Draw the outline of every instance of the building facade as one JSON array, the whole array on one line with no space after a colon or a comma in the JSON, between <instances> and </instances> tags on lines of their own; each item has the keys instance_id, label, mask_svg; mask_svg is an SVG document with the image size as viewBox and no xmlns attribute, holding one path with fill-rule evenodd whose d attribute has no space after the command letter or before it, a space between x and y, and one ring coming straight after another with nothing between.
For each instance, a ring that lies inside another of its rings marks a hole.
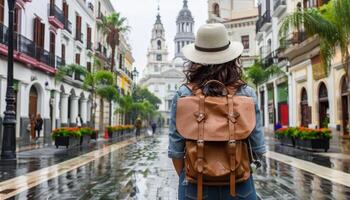
<instances>
[{"instance_id":1,"label":"building facade","mask_svg":"<svg viewBox=\"0 0 350 200\"><path fill-rule=\"evenodd\" d=\"M14 72L16 99L16 135L19 140L30 141L31 134L27 132L28 125L33 117L40 114L44 121L42 138L49 142L52 130L58 127L67 126L75 126L77 116L81 115L84 125L91 124L91 108L96 105L99 110L99 104L93 105L90 92L83 89L83 77L78 74L72 74L59 81L55 79L55 73L61 65L78 64L84 67L89 71L93 70L94 55L99 51L98 40L99 36L96 27L96 21L99 12L97 9L100 1L84 0L54 0L42 1L25 1L21 0L16 2L14 24L15 35ZM1 122L6 105L5 101L7 82L7 54L8 50L7 43L8 11L7 1L0 0L0 64L4 67L0 68L0 116ZM101 1L105 4L109 4L109 12L114 12L113 8L109 1ZM99 11L106 13L108 11Z\"/></svg>"},{"instance_id":2,"label":"building facade","mask_svg":"<svg viewBox=\"0 0 350 200\"><path fill-rule=\"evenodd\" d=\"M259 3L261 14L257 23L257 41L260 53L266 66L276 64L280 66L285 73L281 75L272 77L264 84L259 87L259 99L261 111L264 113L264 126L271 129L276 122L280 122L284 125L293 126L301 126L313 128L319 128L328 127L335 131L341 135L348 135L348 98L344 67L341 63L341 56L338 49L336 55L332 60L331 66L325 68L321 61L319 43L317 36L307 37L303 30L299 31L291 31L281 46L278 35L281 23L285 16L299 9L321 6L328 1L278 1L270 2L267 0Z\"/></svg>"},{"instance_id":3,"label":"building facade","mask_svg":"<svg viewBox=\"0 0 350 200\"><path fill-rule=\"evenodd\" d=\"M208 23L223 23L227 29L229 34L230 41L241 41L244 46L244 50L242 56L241 55L243 67L248 67L253 64L256 57L256 47L255 36L256 38L255 26L257 19L258 15L258 11L255 5L255 0L208 0Z\"/></svg>"},{"instance_id":4,"label":"building facade","mask_svg":"<svg viewBox=\"0 0 350 200\"><path fill-rule=\"evenodd\" d=\"M159 106L159 110L162 115L162 119L158 120L165 122L164 126L168 126L170 122L169 114L170 114L172 100L177 90L182 84L184 80L183 68L184 61L181 52L179 53L175 50L175 56L172 63L169 60L168 55L168 51L165 38L165 32L164 27L161 21L161 17L158 13L152 32L151 43L147 53L148 61L147 65L145 68L143 74L143 78L139 81L142 86L146 87L161 100L161 104ZM182 47L182 43L187 44L187 42L193 42L192 37L191 29L190 23L193 29L193 18L182 18L181 13L192 16L188 9L187 1L184 1L183 7L178 16L177 25L180 29L175 38L175 48L178 43Z\"/></svg>"}]
</instances>

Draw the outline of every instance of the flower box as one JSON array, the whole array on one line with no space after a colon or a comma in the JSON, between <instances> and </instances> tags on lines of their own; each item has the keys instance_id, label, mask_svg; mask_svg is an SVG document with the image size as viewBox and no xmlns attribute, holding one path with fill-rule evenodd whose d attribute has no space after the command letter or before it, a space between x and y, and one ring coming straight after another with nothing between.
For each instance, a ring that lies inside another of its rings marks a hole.
<instances>
[{"instance_id":1,"label":"flower box","mask_svg":"<svg viewBox=\"0 0 350 200\"><path fill-rule=\"evenodd\" d=\"M91 137L90 139L93 140L97 140L98 138L98 131L94 131L94 132L95 133L91 134L90 138Z\"/></svg>"},{"instance_id":2,"label":"flower box","mask_svg":"<svg viewBox=\"0 0 350 200\"><path fill-rule=\"evenodd\" d=\"M295 141L294 137L289 136L285 135L280 135L282 136L278 136L278 139L281 143L283 145L295 147Z\"/></svg>"},{"instance_id":3,"label":"flower box","mask_svg":"<svg viewBox=\"0 0 350 200\"><path fill-rule=\"evenodd\" d=\"M328 151L329 147L330 140L329 138L317 139L304 139L296 138L295 143L296 143L296 147L304 149L313 150L318 150L322 149L326 152Z\"/></svg>"},{"instance_id":4,"label":"flower box","mask_svg":"<svg viewBox=\"0 0 350 200\"><path fill-rule=\"evenodd\" d=\"M66 137L68 136L59 136L55 137L55 145L57 149L60 146L65 146L66 148L74 146L78 146L80 143L80 138L70 136Z\"/></svg>"},{"instance_id":5,"label":"flower box","mask_svg":"<svg viewBox=\"0 0 350 200\"><path fill-rule=\"evenodd\" d=\"M88 145L90 143L91 137L90 135L82 135L80 139L80 145Z\"/></svg>"}]
</instances>

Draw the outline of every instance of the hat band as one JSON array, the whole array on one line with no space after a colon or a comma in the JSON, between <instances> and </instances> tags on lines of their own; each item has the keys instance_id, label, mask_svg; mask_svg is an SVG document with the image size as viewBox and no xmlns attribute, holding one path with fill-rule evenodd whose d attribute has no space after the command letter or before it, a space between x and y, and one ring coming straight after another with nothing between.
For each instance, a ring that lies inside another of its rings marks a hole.
<instances>
[{"instance_id":1,"label":"hat band","mask_svg":"<svg viewBox=\"0 0 350 200\"><path fill-rule=\"evenodd\" d=\"M230 44L230 41L228 44L222 47L214 48L206 48L200 47L195 45L195 49L199 51L206 52L216 52L223 51L229 48Z\"/></svg>"}]
</instances>

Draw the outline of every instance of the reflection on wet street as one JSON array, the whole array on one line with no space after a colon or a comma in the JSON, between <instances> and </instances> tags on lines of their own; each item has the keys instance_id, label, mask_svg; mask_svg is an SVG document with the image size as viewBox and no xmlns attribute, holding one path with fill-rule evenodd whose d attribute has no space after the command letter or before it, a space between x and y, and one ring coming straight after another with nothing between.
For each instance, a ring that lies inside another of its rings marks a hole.
<instances>
[{"instance_id":1,"label":"reflection on wet street","mask_svg":"<svg viewBox=\"0 0 350 200\"><path fill-rule=\"evenodd\" d=\"M124 148L112 152L102 157L76 169L47 181L17 195L14 199L127 199L148 199L152 200L157 199L176 199L177 195L177 176L167 156L167 148L168 142L166 134L143 139ZM264 161L263 167L254 173L257 191L261 199L337 199L350 199L350 188L330 181L282 162L269 158Z\"/></svg>"}]
</instances>

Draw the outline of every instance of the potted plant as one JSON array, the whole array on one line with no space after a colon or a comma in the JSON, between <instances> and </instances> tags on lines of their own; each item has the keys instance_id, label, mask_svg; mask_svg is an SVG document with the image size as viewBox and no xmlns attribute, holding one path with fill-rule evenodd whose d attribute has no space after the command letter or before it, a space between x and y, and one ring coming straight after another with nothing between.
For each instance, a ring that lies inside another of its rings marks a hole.
<instances>
[{"instance_id":1,"label":"potted plant","mask_svg":"<svg viewBox=\"0 0 350 200\"><path fill-rule=\"evenodd\" d=\"M92 129L90 128L81 128L80 131L81 137L80 141L80 145L85 145L89 144L91 139L91 135L94 133Z\"/></svg>"},{"instance_id":2,"label":"potted plant","mask_svg":"<svg viewBox=\"0 0 350 200\"><path fill-rule=\"evenodd\" d=\"M282 145L285 145L294 147L295 145L295 143L294 134L296 130L295 128L280 128L282 129L278 129L275 133L275 137L279 140Z\"/></svg>"},{"instance_id":3,"label":"potted plant","mask_svg":"<svg viewBox=\"0 0 350 200\"><path fill-rule=\"evenodd\" d=\"M60 146L64 146L67 148L72 146L76 146L80 144L80 140L81 134L79 130L79 128L58 128L60 129L55 129L52 134L52 137L55 141L55 145L57 149Z\"/></svg>"},{"instance_id":4,"label":"potted plant","mask_svg":"<svg viewBox=\"0 0 350 200\"><path fill-rule=\"evenodd\" d=\"M296 147L301 148L313 150L322 149L326 152L328 151L329 147L329 143L331 136L331 130L327 128L317 129L312 129L301 127L299 127L297 132L296 135Z\"/></svg>"},{"instance_id":5,"label":"potted plant","mask_svg":"<svg viewBox=\"0 0 350 200\"><path fill-rule=\"evenodd\" d=\"M92 129L92 133L90 137L92 138L90 139L97 140L98 138L98 130Z\"/></svg>"}]
</instances>

